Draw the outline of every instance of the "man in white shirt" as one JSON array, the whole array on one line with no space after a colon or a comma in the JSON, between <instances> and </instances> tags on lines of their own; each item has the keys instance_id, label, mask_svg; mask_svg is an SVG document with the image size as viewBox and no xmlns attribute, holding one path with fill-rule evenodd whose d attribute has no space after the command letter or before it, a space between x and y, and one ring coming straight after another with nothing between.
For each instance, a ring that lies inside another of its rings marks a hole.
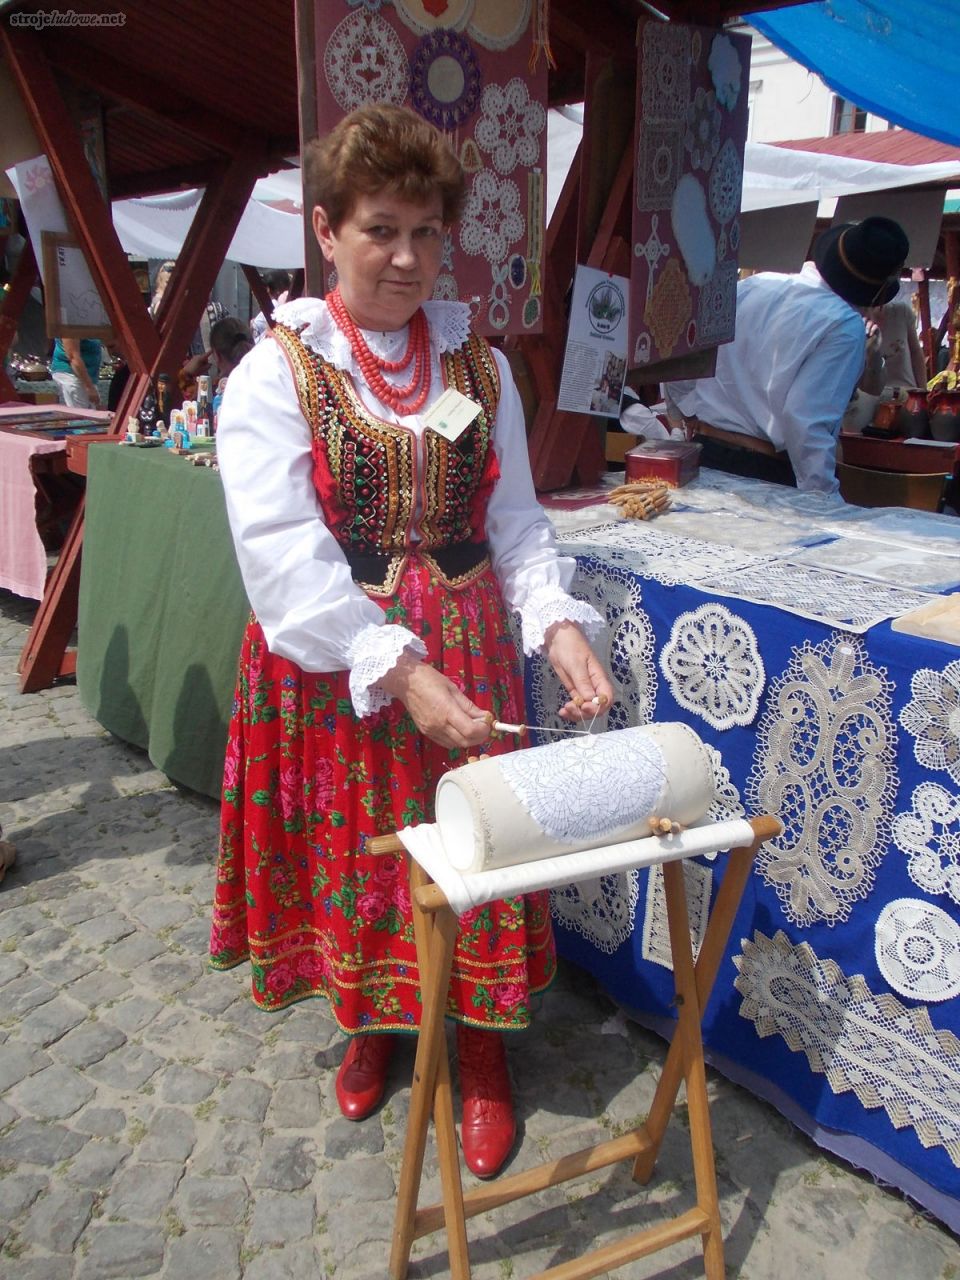
<instances>
[{"instance_id":1,"label":"man in white shirt","mask_svg":"<svg viewBox=\"0 0 960 1280\"><path fill-rule=\"evenodd\" d=\"M899 291L899 276L910 246L898 223L884 217L869 217L858 223L839 224L820 235L814 247L814 258L796 276L761 272L738 284L736 334L734 341L719 348L714 377L666 384L664 390L672 417L682 417L692 438L702 445L702 466L796 486L805 491L839 492L835 472L836 442L842 416L863 372L866 347L864 317L870 308L888 302Z\"/></svg>"}]
</instances>

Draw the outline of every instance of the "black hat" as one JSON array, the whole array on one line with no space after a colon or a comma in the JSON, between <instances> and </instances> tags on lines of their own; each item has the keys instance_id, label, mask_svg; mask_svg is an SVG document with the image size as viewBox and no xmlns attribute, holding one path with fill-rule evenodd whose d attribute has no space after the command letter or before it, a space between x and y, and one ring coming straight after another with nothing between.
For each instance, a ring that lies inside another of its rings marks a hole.
<instances>
[{"instance_id":1,"label":"black hat","mask_svg":"<svg viewBox=\"0 0 960 1280\"><path fill-rule=\"evenodd\" d=\"M870 216L857 223L841 223L830 228L819 237L814 246L814 261L822 277L836 294L855 307L881 305L891 300L899 290L899 275L909 251L909 241L901 226L894 220L879 216Z\"/></svg>"}]
</instances>

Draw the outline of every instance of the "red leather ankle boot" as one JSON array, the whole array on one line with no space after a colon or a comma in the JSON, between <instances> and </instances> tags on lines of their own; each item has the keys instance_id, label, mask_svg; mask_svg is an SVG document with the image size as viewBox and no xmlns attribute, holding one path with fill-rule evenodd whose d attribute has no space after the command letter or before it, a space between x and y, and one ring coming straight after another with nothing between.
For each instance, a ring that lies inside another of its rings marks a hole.
<instances>
[{"instance_id":1,"label":"red leather ankle boot","mask_svg":"<svg viewBox=\"0 0 960 1280\"><path fill-rule=\"evenodd\" d=\"M379 1103L385 1090L388 1066L394 1049L395 1036L387 1034L361 1034L352 1037L337 1074L335 1090L338 1104L342 1113L347 1119L359 1121L371 1114Z\"/></svg>"},{"instance_id":2,"label":"red leather ankle boot","mask_svg":"<svg viewBox=\"0 0 960 1280\"><path fill-rule=\"evenodd\" d=\"M457 1023L457 1039L462 1107L461 1142L466 1166L479 1178L491 1178L497 1174L507 1159L516 1137L516 1126L502 1034L493 1031L479 1030Z\"/></svg>"}]
</instances>

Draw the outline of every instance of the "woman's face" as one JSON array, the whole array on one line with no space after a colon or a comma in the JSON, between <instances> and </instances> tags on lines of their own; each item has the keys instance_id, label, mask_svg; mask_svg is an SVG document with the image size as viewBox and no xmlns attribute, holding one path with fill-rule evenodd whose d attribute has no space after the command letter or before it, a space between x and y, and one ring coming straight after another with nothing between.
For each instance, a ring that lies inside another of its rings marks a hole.
<instances>
[{"instance_id":1,"label":"woman's face","mask_svg":"<svg viewBox=\"0 0 960 1280\"><path fill-rule=\"evenodd\" d=\"M424 204L411 204L394 194L384 192L360 196L336 233L330 228L324 209L318 205L313 211L313 226L323 254L336 267L340 293L349 312L359 327L376 330L393 330L404 327L424 300L431 298L440 266L444 230L441 198L438 193Z\"/></svg>"}]
</instances>

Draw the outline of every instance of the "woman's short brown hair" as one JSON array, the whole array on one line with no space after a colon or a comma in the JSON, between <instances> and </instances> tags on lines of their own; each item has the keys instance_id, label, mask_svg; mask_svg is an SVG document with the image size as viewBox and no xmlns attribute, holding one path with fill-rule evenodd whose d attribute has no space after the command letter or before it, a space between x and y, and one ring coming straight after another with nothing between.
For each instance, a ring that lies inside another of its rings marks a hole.
<instances>
[{"instance_id":1,"label":"woman's short brown hair","mask_svg":"<svg viewBox=\"0 0 960 1280\"><path fill-rule=\"evenodd\" d=\"M346 115L327 136L312 140L304 150L303 163L309 197L323 207L332 230L337 233L358 197L387 190L414 204L424 204L436 194L441 195L443 220L447 226L459 217L465 197L465 177L458 158L438 130L410 109L386 104L369 104Z\"/></svg>"}]
</instances>

